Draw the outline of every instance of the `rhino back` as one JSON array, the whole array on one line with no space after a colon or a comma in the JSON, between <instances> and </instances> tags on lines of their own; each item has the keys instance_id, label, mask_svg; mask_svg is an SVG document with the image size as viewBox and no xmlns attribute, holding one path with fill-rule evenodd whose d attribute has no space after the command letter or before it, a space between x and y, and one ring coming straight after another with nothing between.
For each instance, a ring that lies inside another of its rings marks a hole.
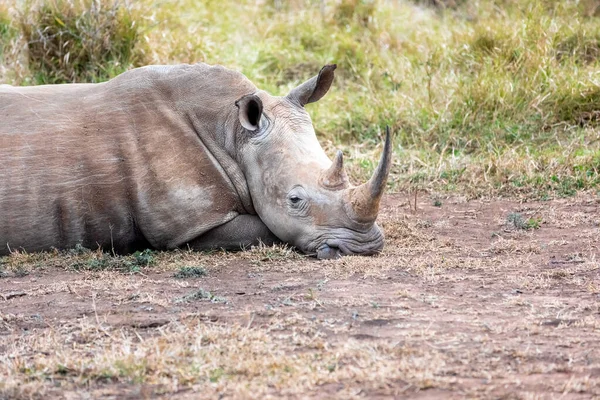
<instances>
[{"instance_id":1,"label":"rhino back","mask_svg":"<svg viewBox=\"0 0 600 400\"><path fill-rule=\"evenodd\" d=\"M128 72L106 83L44 86L20 88L5 86L0 87L0 244L0 254L5 254L9 248L23 248L29 251L45 250L51 247L66 248L80 243L87 247L113 248L124 252L149 245L160 249L178 246L235 217L240 211L239 199L219 160L207 148L206 142L220 142L214 136L226 135L222 130L229 118L221 109L230 99L206 102L208 92L217 90L206 79L208 66L184 66L179 68L144 68ZM195 119L199 114L204 133L195 129L189 115L190 109Z\"/></svg>"}]
</instances>

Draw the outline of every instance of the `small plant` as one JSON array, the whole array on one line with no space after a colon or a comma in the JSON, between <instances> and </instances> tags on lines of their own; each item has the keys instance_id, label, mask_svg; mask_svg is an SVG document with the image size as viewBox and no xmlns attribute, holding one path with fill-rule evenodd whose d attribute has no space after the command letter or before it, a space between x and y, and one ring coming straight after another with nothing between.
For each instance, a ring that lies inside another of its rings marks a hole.
<instances>
[{"instance_id":1,"label":"small plant","mask_svg":"<svg viewBox=\"0 0 600 400\"><path fill-rule=\"evenodd\" d=\"M205 268L201 266L194 266L190 267L180 267L179 271L173 275L176 278L182 279L191 278L197 278L208 275L207 274L207 272Z\"/></svg>"},{"instance_id":2,"label":"small plant","mask_svg":"<svg viewBox=\"0 0 600 400\"><path fill-rule=\"evenodd\" d=\"M531 218L526 221L526 229L529 230L535 229L539 229L541 225L542 219L538 217L539 218Z\"/></svg>"},{"instance_id":3,"label":"small plant","mask_svg":"<svg viewBox=\"0 0 600 400\"><path fill-rule=\"evenodd\" d=\"M530 218L528 219L524 218L522 214L518 213L510 213L507 217L507 224L513 227L518 230L526 230L539 229L542 221L541 218Z\"/></svg>"},{"instance_id":4,"label":"small plant","mask_svg":"<svg viewBox=\"0 0 600 400\"><path fill-rule=\"evenodd\" d=\"M509 213L507 217L507 224L512 226L517 229L525 229L526 227L526 222L524 217L519 213Z\"/></svg>"},{"instance_id":5,"label":"small plant","mask_svg":"<svg viewBox=\"0 0 600 400\"><path fill-rule=\"evenodd\" d=\"M225 370L224 372L223 368L218 368L211 370L209 373L209 378L210 382L214 383L218 382L225 374Z\"/></svg>"},{"instance_id":6,"label":"small plant","mask_svg":"<svg viewBox=\"0 0 600 400\"><path fill-rule=\"evenodd\" d=\"M75 255L83 255L91 253L91 250L83 246L79 243L75 245L74 248L67 250L68 254Z\"/></svg>"},{"instance_id":7,"label":"small plant","mask_svg":"<svg viewBox=\"0 0 600 400\"><path fill-rule=\"evenodd\" d=\"M217 296L209 291L202 288L199 288L198 290L182 297L176 300L177 303L183 303L195 300L208 300L213 303L227 303L228 301L226 298Z\"/></svg>"},{"instance_id":8,"label":"small plant","mask_svg":"<svg viewBox=\"0 0 600 400\"><path fill-rule=\"evenodd\" d=\"M442 201L438 199L435 199L433 203L434 206L437 207L441 207L442 205Z\"/></svg>"},{"instance_id":9,"label":"small plant","mask_svg":"<svg viewBox=\"0 0 600 400\"><path fill-rule=\"evenodd\" d=\"M155 263L155 259L153 253L153 251L149 249L146 249L142 251L137 251L132 255L133 261L134 264L141 267L147 267Z\"/></svg>"},{"instance_id":10,"label":"small plant","mask_svg":"<svg viewBox=\"0 0 600 400\"><path fill-rule=\"evenodd\" d=\"M127 256L113 256L107 253L101 252L83 252L82 255L87 255L87 259L81 260L74 263L71 267L77 270L88 270L92 271L109 270L115 270L127 273L136 273L141 271L141 268L147 267L155 263L154 255L152 250L147 249L143 251L138 251L131 255Z\"/></svg>"}]
</instances>

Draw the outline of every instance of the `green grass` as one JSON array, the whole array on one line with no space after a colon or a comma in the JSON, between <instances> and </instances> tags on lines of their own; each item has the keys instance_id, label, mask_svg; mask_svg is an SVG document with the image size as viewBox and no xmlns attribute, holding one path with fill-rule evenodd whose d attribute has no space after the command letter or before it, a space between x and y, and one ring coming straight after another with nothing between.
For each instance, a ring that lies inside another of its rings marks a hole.
<instances>
[{"instance_id":1,"label":"green grass","mask_svg":"<svg viewBox=\"0 0 600 400\"><path fill-rule=\"evenodd\" d=\"M508 225L513 228L519 230L530 230L539 229L542 222L542 219L538 217L529 218L525 218L522 214L518 213L509 213L506 220Z\"/></svg>"},{"instance_id":2,"label":"green grass","mask_svg":"<svg viewBox=\"0 0 600 400\"><path fill-rule=\"evenodd\" d=\"M72 264L72 268L79 270L88 270L92 271L109 270L115 270L127 273L138 273L143 268L153 265L155 261L152 250L137 251L132 254L127 256L111 255L107 253L99 251L93 252L83 250L83 253L76 249L77 255L88 254L83 259Z\"/></svg>"},{"instance_id":3,"label":"green grass","mask_svg":"<svg viewBox=\"0 0 600 400\"><path fill-rule=\"evenodd\" d=\"M350 174L355 181L366 179L375 166L385 125L390 125L395 133L395 157L390 187L395 190L424 190L460 192L471 197L497 195L541 198L569 196L583 190L599 190L600 146L597 133L600 123L600 24L595 2L570 0L558 2L542 0L423 1L403 2L372 0L315 1L309 0L252 2L227 0L216 2L146 0L129 5L109 1L92 13L89 1L38 1L37 11L29 14L13 0L21 21L21 38L28 43L29 70L22 71L13 57L0 72L0 81L17 84L74 81L101 81L141 63L215 62L243 72L258 86L280 96L316 73L324 63L338 63L337 77L330 94L318 104L307 106L319 136L330 155L337 146L348 153ZM60 34L43 49L31 41L39 27ZM74 46L68 63L64 61L66 50L60 46L68 40ZM104 36L91 40L95 28L101 28Z\"/></svg>"},{"instance_id":4,"label":"green grass","mask_svg":"<svg viewBox=\"0 0 600 400\"><path fill-rule=\"evenodd\" d=\"M185 267L180 267L178 271L174 275L175 278L184 279L193 278L197 278L202 277L207 275L206 267L198 266L183 266Z\"/></svg>"},{"instance_id":5,"label":"green grass","mask_svg":"<svg viewBox=\"0 0 600 400\"><path fill-rule=\"evenodd\" d=\"M11 21L8 10L6 5L0 5L0 37L3 39L0 43L4 44L7 39L11 36L12 30Z\"/></svg>"},{"instance_id":6,"label":"green grass","mask_svg":"<svg viewBox=\"0 0 600 400\"><path fill-rule=\"evenodd\" d=\"M140 48L141 31L132 12L124 3L114 0L101 1L85 0L54 0L50 1L25 2L26 11L21 12L19 19L24 40L27 44L27 57L33 83L38 84L76 82L94 82L103 81L130 68L144 64L143 52Z\"/></svg>"},{"instance_id":7,"label":"green grass","mask_svg":"<svg viewBox=\"0 0 600 400\"><path fill-rule=\"evenodd\" d=\"M19 32L13 25L9 11L9 10L6 4L0 4L0 66L4 65L5 61L8 57L6 53L10 52L12 49L13 40L18 36ZM1 72L1 66L0 69Z\"/></svg>"}]
</instances>

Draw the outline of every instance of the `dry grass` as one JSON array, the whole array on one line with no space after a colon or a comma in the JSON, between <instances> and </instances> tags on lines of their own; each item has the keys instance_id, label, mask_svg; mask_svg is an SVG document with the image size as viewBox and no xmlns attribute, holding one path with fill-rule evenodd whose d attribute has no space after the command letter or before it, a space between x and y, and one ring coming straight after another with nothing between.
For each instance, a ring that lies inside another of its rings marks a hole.
<instances>
[{"instance_id":1,"label":"dry grass","mask_svg":"<svg viewBox=\"0 0 600 400\"><path fill-rule=\"evenodd\" d=\"M366 343L353 340L332 344L312 335L281 333L275 330L211 324L190 317L188 320L172 323L155 335L142 337L134 331L101 328L92 320L85 320L73 325L64 325L41 336L15 338L12 348L2 354L0 361L0 373L4 378L0 388L4 394L20 396L33 392L38 397L51 396L58 382L63 391L69 391L92 384L89 391L93 393L97 382L128 382L151 392L176 393L199 392L203 398L213 398L222 393L236 398L263 397L277 393L286 396L309 392L329 383L350 382L361 385L366 389L376 389L401 380L416 386L427 387L443 366L443 360L437 352L406 347L399 343ZM300 322L306 324L303 328L309 331L313 328L304 319L286 319L274 321L272 327L291 324L298 330ZM52 376L54 383L44 383L44 377ZM24 379L31 383L23 384Z\"/></svg>"},{"instance_id":2,"label":"dry grass","mask_svg":"<svg viewBox=\"0 0 600 400\"><path fill-rule=\"evenodd\" d=\"M378 396L495 397L517 393L521 398L565 395L600 396L600 382L593 371L600 366L600 355L594 345L600 328L597 275L600 244L588 199L578 198L571 202L544 202L533 204L486 202L468 203L446 199L440 208L423 199L414 215L398 195L381 216L388 240L385 252L377 257L353 257L321 262L304 257L284 246L260 246L241 253L151 252L152 262L133 273L122 265L136 258L115 257L106 268L74 268L109 256L87 251L39 254L16 253L0 259L1 269L7 275L0 282L0 396L13 398L84 397L120 397L211 398L221 395L234 398L326 397L337 398L370 398ZM508 211L540 216L545 222L538 230L505 230L499 238L490 234L505 225ZM578 216L576 226L565 227L558 216L570 209ZM202 272L175 278L176 273L202 267Z\"/></svg>"}]
</instances>

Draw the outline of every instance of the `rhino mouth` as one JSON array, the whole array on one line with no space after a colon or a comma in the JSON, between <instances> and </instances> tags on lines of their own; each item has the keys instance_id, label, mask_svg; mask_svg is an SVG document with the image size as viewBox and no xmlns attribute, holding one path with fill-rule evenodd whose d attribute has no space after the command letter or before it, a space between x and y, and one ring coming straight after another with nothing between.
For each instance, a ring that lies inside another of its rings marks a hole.
<instances>
[{"instance_id":1,"label":"rhino mouth","mask_svg":"<svg viewBox=\"0 0 600 400\"><path fill-rule=\"evenodd\" d=\"M335 247L331 247L327 245L323 245L322 247L318 249L316 255L317 259L336 259L341 257L343 253L342 253L340 249Z\"/></svg>"},{"instance_id":2,"label":"rhino mouth","mask_svg":"<svg viewBox=\"0 0 600 400\"><path fill-rule=\"evenodd\" d=\"M375 225L367 232L362 233L345 229L342 234L334 235L329 234L317 241L313 242L306 253L316 255L317 259L335 259L345 255L371 255L379 253L383 248L384 242L384 238L378 226Z\"/></svg>"}]
</instances>

